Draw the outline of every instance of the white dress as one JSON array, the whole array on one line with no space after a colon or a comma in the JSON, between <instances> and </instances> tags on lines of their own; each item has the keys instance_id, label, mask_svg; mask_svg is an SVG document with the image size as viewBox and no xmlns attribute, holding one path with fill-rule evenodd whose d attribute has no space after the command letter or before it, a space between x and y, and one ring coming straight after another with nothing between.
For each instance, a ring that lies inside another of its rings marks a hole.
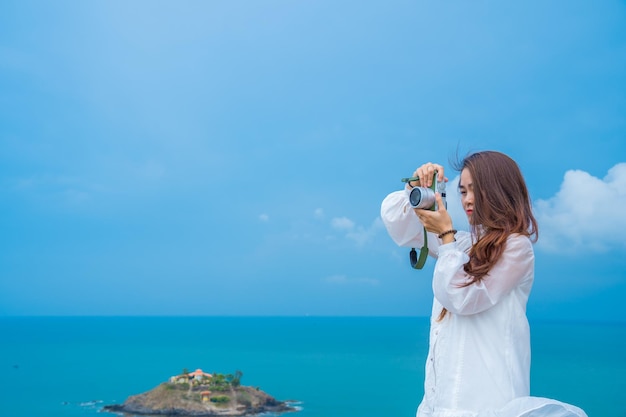
<instances>
[{"instance_id":1,"label":"white dress","mask_svg":"<svg viewBox=\"0 0 626 417\"><path fill-rule=\"evenodd\" d=\"M457 232L455 242L443 245L436 235L429 233L429 253L437 259L433 279L434 298L431 319L430 341L425 373L424 397L416 412L418 417L585 417L584 411L574 406L550 399L530 396L530 333L526 313L526 306L534 278L534 254L532 244L528 237L516 234L508 237L505 250L499 260L479 283L463 286L469 279L462 266L469 260L468 254L473 239L469 232ZM381 217L391 237L398 245L419 248L423 245L423 227L410 206L405 190L388 195L381 205ZM449 312L442 321L437 320L444 306Z\"/></svg>"}]
</instances>

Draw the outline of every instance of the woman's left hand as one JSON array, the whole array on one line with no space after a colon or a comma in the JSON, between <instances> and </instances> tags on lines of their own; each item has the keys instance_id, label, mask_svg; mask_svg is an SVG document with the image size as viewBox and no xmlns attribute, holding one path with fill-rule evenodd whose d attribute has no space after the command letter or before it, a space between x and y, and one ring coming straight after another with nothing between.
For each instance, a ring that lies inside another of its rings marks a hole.
<instances>
[{"instance_id":1,"label":"woman's left hand","mask_svg":"<svg viewBox=\"0 0 626 417\"><path fill-rule=\"evenodd\" d=\"M408 183L410 187L419 186L429 188L432 184L434 180L434 173L437 172L437 181L442 182L447 182L448 178L444 174L444 168L442 165L429 162L422 165L414 171L413 176L419 178L417 181Z\"/></svg>"}]
</instances>

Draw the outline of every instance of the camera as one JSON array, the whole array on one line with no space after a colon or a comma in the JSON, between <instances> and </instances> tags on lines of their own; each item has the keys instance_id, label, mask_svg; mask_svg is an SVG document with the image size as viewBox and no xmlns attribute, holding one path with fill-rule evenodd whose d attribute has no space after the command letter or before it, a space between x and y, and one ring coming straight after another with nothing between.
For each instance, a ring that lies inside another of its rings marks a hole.
<instances>
[{"instance_id":1,"label":"camera","mask_svg":"<svg viewBox=\"0 0 626 417\"><path fill-rule=\"evenodd\" d=\"M441 181L442 182L437 181L437 172L435 171L431 187L413 187L409 192L409 204L414 208L437 211L436 203L435 190L441 194L444 205L447 207L446 201L445 182ZM416 178L405 178L401 180L404 182L416 181Z\"/></svg>"},{"instance_id":2,"label":"camera","mask_svg":"<svg viewBox=\"0 0 626 417\"><path fill-rule=\"evenodd\" d=\"M433 209L435 205L435 194L433 190L429 188L421 187L415 187L410 190L409 195L409 202L411 207L421 209Z\"/></svg>"}]
</instances>

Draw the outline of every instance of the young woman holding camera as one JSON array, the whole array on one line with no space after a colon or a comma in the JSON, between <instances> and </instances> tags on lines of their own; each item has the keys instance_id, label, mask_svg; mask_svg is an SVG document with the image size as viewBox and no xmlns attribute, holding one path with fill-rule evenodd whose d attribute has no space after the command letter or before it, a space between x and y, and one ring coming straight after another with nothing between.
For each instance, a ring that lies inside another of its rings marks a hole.
<instances>
[{"instance_id":1,"label":"young woman holding camera","mask_svg":"<svg viewBox=\"0 0 626 417\"><path fill-rule=\"evenodd\" d=\"M469 155L459 163L461 201L471 227L471 232L456 231L440 195L436 193L437 211L413 209L407 196L412 187L430 187L433 181L447 181L442 165L430 163L420 166L414 173L415 181L407 182L406 189L389 194L382 203L381 216L390 236L398 245L416 248L423 246L425 229L428 234L428 253L437 259L432 283L434 295L431 319L430 340L425 372L424 397L417 411L417 417L582 417L587 415L580 408L554 400L530 396L530 332L525 310L534 277L534 253L532 243L537 240L538 229L525 182L518 166L511 158L499 152L485 151Z\"/></svg>"}]
</instances>

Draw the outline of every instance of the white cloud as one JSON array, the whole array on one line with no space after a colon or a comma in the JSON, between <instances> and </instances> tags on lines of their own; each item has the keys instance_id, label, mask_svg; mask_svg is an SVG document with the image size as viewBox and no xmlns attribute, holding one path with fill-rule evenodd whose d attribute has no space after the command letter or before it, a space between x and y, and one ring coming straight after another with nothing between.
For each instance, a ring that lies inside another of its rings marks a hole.
<instances>
[{"instance_id":1,"label":"white cloud","mask_svg":"<svg viewBox=\"0 0 626 417\"><path fill-rule=\"evenodd\" d=\"M324 217L324 212L322 208L317 208L314 212L314 217L320 219Z\"/></svg>"},{"instance_id":2,"label":"white cloud","mask_svg":"<svg viewBox=\"0 0 626 417\"><path fill-rule=\"evenodd\" d=\"M361 246L372 240L379 230L384 229L384 225L378 216L372 223L369 227L358 226L346 234L346 237L356 242L360 246Z\"/></svg>"},{"instance_id":3,"label":"white cloud","mask_svg":"<svg viewBox=\"0 0 626 417\"><path fill-rule=\"evenodd\" d=\"M556 252L577 252L582 251L603 252L613 249L625 249L626 243L623 234L626 228L626 163L619 163L610 169L603 179L596 178L586 172L578 170L571 170L566 173L560 189L553 198L535 201L535 212L539 225L539 239L538 246L546 250Z\"/></svg>"},{"instance_id":4,"label":"white cloud","mask_svg":"<svg viewBox=\"0 0 626 417\"><path fill-rule=\"evenodd\" d=\"M375 286L379 285L379 281L377 279L365 278L350 278L345 275L341 275L333 275L326 278L323 280L329 283L339 285L366 285Z\"/></svg>"},{"instance_id":5,"label":"white cloud","mask_svg":"<svg viewBox=\"0 0 626 417\"><path fill-rule=\"evenodd\" d=\"M350 230L354 228L355 224L353 221L346 217L340 217L338 218L333 218L331 221L331 226L336 229L341 230Z\"/></svg>"},{"instance_id":6,"label":"white cloud","mask_svg":"<svg viewBox=\"0 0 626 417\"><path fill-rule=\"evenodd\" d=\"M355 224L355 222L346 217L341 217L331 219L331 226L335 229L345 232L345 237L355 242L358 246L362 246L369 242L379 230L384 228L382 221L378 216L369 227L360 226Z\"/></svg>"},{"instance_id":7,"label":"white cloud","mask_svg":"<svg viewBox=\"0 0 626 417\"><path fill-rule=\"evenodd\" d=\"M269 220L269 215L268 215L264 213L259 215L259 220L263 222L268 222Z\"/></svg>"}]
</instances>

